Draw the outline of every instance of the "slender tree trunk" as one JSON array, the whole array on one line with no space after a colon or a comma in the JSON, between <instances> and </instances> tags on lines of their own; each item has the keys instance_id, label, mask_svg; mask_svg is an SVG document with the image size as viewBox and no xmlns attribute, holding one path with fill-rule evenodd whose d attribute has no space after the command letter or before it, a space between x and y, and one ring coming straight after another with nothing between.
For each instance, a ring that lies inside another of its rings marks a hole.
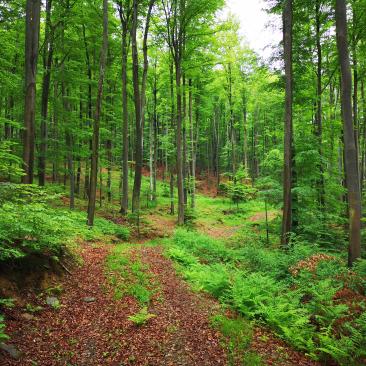
<instances>
[{"instance_id":1,"label":"slender tree trunk","mask_svg":"<svg viewBox=\"0 0 366 366\"><path fill-rule=\"evenodd\" d=\"M122 215L126 215L128 211L129 191L129 167L128 163L129 159L129 139L128 110L127 70L128 44L128 31L130 23L132 7L128 5L124 10L122 2L118 2L118 8L122 31L122 72L122 172L120 185L121 191L121 205L120 212Z\"/></svg>"},{"instance_id":2,"label":"slender tree trunk","mask_svg":"<svg viewBox=\"0 0 366 366\"><path fill-rule=\"evenodd\" d=\"M27 0L26 5L26 26L25 31L26 35L25 44L25 96L24 119L23 144L23 157L25 174L22 178L22 182L28 184L33 184L34 168L35 131L35 115L36 93L36 83L37 65L39 41L40 19L40 10L41 4L40 0Z\"/></svg>"},{"instance_id":3,"label":"slender tree trunk","mask_svg":"<svg viewBox=\"0 0 366 366\"><path fill-rule=\"evenodd\" d=\"M348 263L351 267L355 260L361 256L361 208L360 185L357 150L355 138L355 134L352 117L352 78L348 48L347 29L346 0L336 0L336 21L337 45L341 70L342 115L343 119L344 133L345 166L346 180L346 184L348 193L349 221L349 247Z\"/></svg>"},{"instance_id":4,"label":"slender tree trunk","mask_svg":"<svg viewBox=\"0 0 366 366\"><path fill-rule=\"evenodd\" d=\"M243 102L243 152L244 168L247 173L249 168L248 163L248 142L247 123L247 103L246 98L244 95Z\"/></svg>"},{"instance_id":5,"label":"slender tree trunk","mask_svg":"<svg viewBox=\"0 0 366 366\"><path fill-rule=\"evenodd\" d=\"M108 202L111 203L112 199L112 186L111 188L112 182L112 140L110 139L108 139L106 144L107 156L108 165L107 170L107 188Z\"/></svg>"},{"instance_id":6,"label":"slender tree trunk","mask_svg":"<svg viewBox=\"0 0 366 366\"><path fill-rule=\"evenodd\" d=\"M46 13L45 36L45 42L43 50L43 65L44 71L42 83L41 115L41 119L40 138L41 136L39 159L38 173L39 185L44 187L46 179L46 165L47 143L47 129L48 109L48 105L52 63L53 55L53 31L50 30L51 24L51 18L52 0L46 0Z\"/></svg>"},{"instance_id":7,"label":"slender tree trunk","mask_svg":"<svg viewBox=\"0 0 366 366\"><path fill-rule=\"evenodd\" d=\"M323 139L322 112L322 56L321 35L320 33L321 27L320 0L316 0L316 37L317 59L317 86L316 113L315 117L316 125L316 134L318 146L318 150L320 159L319 162L319 166L320 176L317 183L318 188L319 200L319 205L322 212L324 212L325 207L325 192L323 158L322 143Z\"/></svg>"},{"instance_id":8,"label":"slender tree trunk","mask_svg":"<svg viewBox=\"0 0 366 366\"><path fill-rule=\"evenodd\" d=\"M292 0L286 0L284 4L283 20L284 50L285 72L286 81L285 94L285 130L284 153L284 180L283 185L284 201L282 227L282 245L286 246L289 242L289 234L292 230L292 223L293 219L292 214L292 162L292 154L293 135L292 114L293 92L293 78L292 55L292 39L293 19Z\"/></svg>"},{"instance_id":9,"label":"slender tree trunk","mask_svg":"<svg viewBox=\"0 0 366 366\"><path fill-rule=\"evenodd\" d=\"M129 17L125 20L123 24L122 37L122 92L123 126L123 145L122 168L122 188L121 211L120 209L121 214L126 215L128 211L128 205L129 183L128 172L129 168L128 165L129 149L128 126L128 101L127 78L127 60L128 50L127 41Z\"/></svg>"},{"instance_id":10,"label":"slender tree trunk","mask_svg":"<svg viewBox=\"0 0 366 366\"><path fill-rule=\"evenodd\" d=\"M177 175L178 197L178 225L184 225L185 204L184 195L183 167L182 141L182 101L181 78L181 61L177 55L175 60L176 78L176 82L177 104L177 129L176 133L177 155Z\"/></svg>"},{"instance_id":11,"label":"slender tree trunk","mask_svg":"<svg viewBox=\"0 0 366 366\"><path fill-rule=\"evenodd\" d=\"M54 81L54 98L53 119L53 128L54 150L54 155L55 155L53 163L53 183L59 182L59 148L58 139L59 135L58 130L58 112L57 95L58 83Z\"/></svg>"},{"instance_id":12,"label":"slender tree trunk","mask_svg":"<svg viewBox=\"0 0 366 366\"><path fill-rule=\"evenodd\" d=\"M146 19L143 43L143 52L144 62L141 89L140 91L139 70L139 65L137 43L137 38L136 38L138 23L138 0L133 0L133 11L131 33L132 49L133 71L133 80L134 92L136 127L135 166L135 172L132 202L132 212L138 212L140 208L140 200L142 176L143 158L143 141L144 119L146 84L148 67L147 48L147 40L149 29L151 13L154 2L154 0L150 0Z\"/></svg>"},{"instance_id":13,"label":"slender tree trunk","mask_svg":"<svg viewBox=\"0 0 366 366\"><path fill-rule=\"evenodd\" d=\"M66 140L67 152L67 167L69 179L70 189L69 188L70 196L70 209L74 209L75 205L74 203L75 189L75 176L74 172L73 155L73 139L71 135L70 131L66 131L65 140Z\"/></svg>"},{"instance_id":14,"label":"slender tree trunk","mask_svg":"<svg viewBox=\"0 0 366 366\"><path fill-rule=\"evenodd\" d=\"M157 104L157 83L156 62L155 64L155 68L154 89L154 102L153 123L154 134L153 138L154 142L153 161L153 192L154 200L156 199L157 191L157 177L158 155L158 142L159 144L158 135L158 131L159 123L158 125Z\"/></svg>"},{"instance_id":15,"label":"slender tree trunk","mask_svg":"<svg viewBox=\"0 0 366 366\"><path fill-rule=\"evenodd\" d=\"M193 108L192 85L192 81L193 80L189 79L189 117L190 131L191 153L191 208L194 209L195 207L195 198L196 184L195 179L196 181L196 162L195 139L194 133L193 112ZM198 121L195 122L198 123Z\"/></svg>"},{"instance_id":16,"label":"slender tree trunk","mask_svg":"<svg viewBox=\"0 0 366 366\"><path fill-rule=\"evenodd\" d=\"M362 137L363 135L362 144L362 148L360 149L361 153L361 162L360 177L360 181L361 199L363 194L364 186L365 164L366 144L366 101L364 87L364 82L365 81L361 80L361 95L363 110L363 124Z\"/></svg>"},{"instance_id":17,"label":"slender tree trunk","mask_svg":"<svg viewBox=\"0 0 366 366\"><path fill-rule=\"evenodd\" d=\"M154 127L154 123L153 118L150 117L149 120L150 124L149 129L149 179L150 187L149 185L150 195L150 202L154 200L153 190L154 172L153 164L154 166L154 140L153 142L154 136L154 130L153 132Z\"/></svg>"},{"instance_id":18,"label":"slender tree trunk","mask_svg":"<svg viewBox=\"0 0 366 366\"><path fill-rule=\"evenodd\" d=\"M87 66L88 88L88 119L87 126L90 127L93 118L92 105L92 73L90 57L84 23L83 25L83 37L85 49L85 53ZM90 170L89 163L92 157L88 156L86 160L85 167L84 190L84 198L89 198L90 176ZM89 138L89 154L92 149L92 142Z\"/></svg>"},{"instance_id":19,"label":"slender tree trunk","mask_svg":"<svg viewBox=\"0 0 366 366\"><path fill-rule=\"evenodd\" d=\"M174 77L173 64L171 61L169 71L170 69L170 86L171 108L171 130L174 131L175 113L174 92ZM174 165L172 161L172 157L170 157L169 169L170 171L170 214L173 215L175 214L174 199Z\"/></svg>"},{"instance_id":20,"label":"slender tree trunk","mask_svg":"<svg viewBox=\"0 0 366 366\"><path fill-rule=\"evenodd\" d=\"M90 189L88 208L88 225L93 227L94 221L96 196L99 150L99 127L102 103L103 86L108 47L108 0L103 0L103 40L100 58L100 70L97 95L95 116L94 121L93 129L92 152L91 166Z\"/></svg>"}]
</instances>

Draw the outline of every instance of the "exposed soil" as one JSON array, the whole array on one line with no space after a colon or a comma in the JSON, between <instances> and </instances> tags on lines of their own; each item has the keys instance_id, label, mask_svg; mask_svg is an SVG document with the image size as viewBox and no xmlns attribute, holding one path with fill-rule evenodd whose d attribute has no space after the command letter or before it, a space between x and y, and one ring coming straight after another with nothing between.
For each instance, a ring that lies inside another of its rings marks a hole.
<instances>
[{"instance_id":1,"label":"exposed soil","mask_svg":"<svg viewBox=\"0 0 366 366\"><path fill-rule=\"evenodd\" d=\"M260 212L247 219L249 222L253 222L264 221L266 217L265 216L265 212ZM278 211L269 211L268 214L268 220L270 221L274 219L278 216Z\"/></svg>"},{"instance_id":2,"label":"exposed soil","mask_svg":"<svg viewBox=\"0 0 366 366\"><path fill-rule=\"evenodd\" d=\"M209 314L216 304L193 294L184 282L177 277L171 263L161 255L161 249L138 246L143 259L148 263L161 288L154 298L148 311L157 315L144 326L138 328L127 318L138 310L135 300L128 297L118 301L113 299L106 277L104 263L110 247L103 245L97 246L85 245L82 252L84 265L75 271L73 275L67 275L63 284L63 294L58 297L62 305L58 310L45 305L44 295L38 297L31 293L27 293L27 301L34 307L38 305L43 307L42 311L24 317L24 311L20 308L7 311L8 323L7 332L11 337L11 341L22 353L21 360L12 360L1 353L0 364L8 366L37 364L42 366L71 365L85 366L106 365L226 365L226 355L220 344L220 337L209 325ZM86 297L92 297L95 301L88 303L84 301Z\"/></svg>"},{"instance_id":3,"label":"exposed soil","mask_svg":"<svg viewBox=\"0 0 366 366\"><path fill-rule=\"evenodd\" d=\"M234 235L240 228L240 226L236 226L230 227L222 225L217 225L213 226L207 225L200 224L202 225L198 225L198 230L203 233L216 239L227 239Z\"/></svg>"}]
</instances>

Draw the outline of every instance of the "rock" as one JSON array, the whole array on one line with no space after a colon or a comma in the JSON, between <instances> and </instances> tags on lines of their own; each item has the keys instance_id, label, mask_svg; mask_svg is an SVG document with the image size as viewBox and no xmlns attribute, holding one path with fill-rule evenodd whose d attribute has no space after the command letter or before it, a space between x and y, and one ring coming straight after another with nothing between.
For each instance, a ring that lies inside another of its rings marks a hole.
<instances>
[{"instance_id":1,"label":"rock","mask_svg":"<svg viewBox=\"0 0 366 366\"><path fill-rule=\"evenodd\" d=\"M22 313L21 315L23 319L30 321L30 320L34 320L35 318L32 314L26 313Z\"/></svg>"},{"instance_id":2,"label":"rock","mask_svg":"<svg viewBox=\"0 0 366 366\"><path fill-rule=\"evenodd\" d=\"M47 305L54 307L58 307L60 306L60 302L59 302L58 298L54 297L47 297L46 300Z\"/></svg>"},{"instance_id":3,"label":"rock","mask_svg":"<svg viewBox=\"0 0 366 366\"><path fill-rule=\"evenodd\" d=\"M12 358L16 360L20 359L21 355L21 352L17 349L15 345L11 344L0 343L0 349L4 351Z\"/></svg>"},{"instance_id":4,"label":"rock","mask_svg":"<svg viewBox=\"0 0 366 366\"><path fill-rule=\"evenodd\" d=\"M82 300L87 303L91 303L96 301L96 298L94 297L86 297Z\"/></svg>"}]
</instances>

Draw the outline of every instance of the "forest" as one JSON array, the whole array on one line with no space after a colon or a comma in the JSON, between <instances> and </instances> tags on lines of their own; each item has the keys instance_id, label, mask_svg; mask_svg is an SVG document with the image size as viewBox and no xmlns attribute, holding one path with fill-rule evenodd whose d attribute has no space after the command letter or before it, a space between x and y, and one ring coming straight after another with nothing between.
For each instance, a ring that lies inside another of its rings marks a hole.
<instances>
[{"instance_id":1,"label":"forest","mask_svg":"<svg viewBox=\"0 0 366 366\"><path fill-rule=\"evenodd\" d=\"M0 0L0 366L46 366L147 365L162 366L366 365L366 224L364 205L366 194L366 0L263 0L263 12L279 23L266 25L282 34L282 40L271 48L269 58L258 53L243 35L240 15L228 10L229 0ZM242 0L243 13L256 0Z\"/></svg>"}]
</instances>

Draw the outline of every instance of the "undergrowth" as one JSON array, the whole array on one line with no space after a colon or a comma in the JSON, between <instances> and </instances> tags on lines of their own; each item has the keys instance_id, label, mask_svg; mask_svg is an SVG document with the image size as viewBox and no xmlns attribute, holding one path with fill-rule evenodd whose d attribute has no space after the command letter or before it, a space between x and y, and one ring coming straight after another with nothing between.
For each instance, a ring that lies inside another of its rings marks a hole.
<instances>
[{"instance_id":1,"label":"undergrowth","mask_svg":"<svg viewBox=\"0 0 366 366\"><path fill-rule=\"evenodd\" d=\"M148 272L148 266L142 262L140 258L136 256L132 256L127 247L123 245L120 245L115 247L107 259L108 278L114 289L114 297L116 300L120 300L127 296L133 296L141 307L148 305L153 295L156 291L157 284Z\"/></svg>"},{"instance_id":2,"label":"undergrowth","mask_svg":"<svg viewBox=\"0 0 366 366\"><path fill-rule=\"evenodd\" d=\"M252 335L253 331L251 323L247 320L243 318L228 318L226 315L218 314L211 318L211 325L220 332L223 338L225 347L228 351L228 365L234 365L241 364L245 366L259 366L263 364L261 360L260 356L249 350L249 347L252 340Z\"/></svg>"},{"instance_id":3,"label":"undergrowth","mask_svg":"<svg viewBox=\"0 0 366 366\"><path fill-rule=\"evenodd\" d=\"M101 239L106 235L115 236L126 241L129 235L128 229L104 219L96 217L93 229L86 226L86 216L84 212L52 207L52 202L58 199L57 195L39 187L32 185L0 184L0 262L39 253L56 256L62 255L68 245L73 243L77 237L89 241Z\"/></svg>"},{"instance_id":4,"label":"undergrowth","mask_svg":"<svg viewBox=\"0 0 366 366\"><path fill-rule=\"evenodd\" d=\"M293 247L287 251L267 247L260 242L233 243L227 244L200 234L179 229L175 234L172 245L167 246L167 255L175 261L183 276L192 283L193 289L206 291L219 299L223 303L230 306L245 318L268 324L279 336L298 349L304 351L315 359L325 361L332 359L342 365L356 364L366 356L366 336L365 274L365 261L360 261L352 272L347 270L342 257L322 252L315 246L300 242L294 243Z\"/></svg>"}]
</instances>

